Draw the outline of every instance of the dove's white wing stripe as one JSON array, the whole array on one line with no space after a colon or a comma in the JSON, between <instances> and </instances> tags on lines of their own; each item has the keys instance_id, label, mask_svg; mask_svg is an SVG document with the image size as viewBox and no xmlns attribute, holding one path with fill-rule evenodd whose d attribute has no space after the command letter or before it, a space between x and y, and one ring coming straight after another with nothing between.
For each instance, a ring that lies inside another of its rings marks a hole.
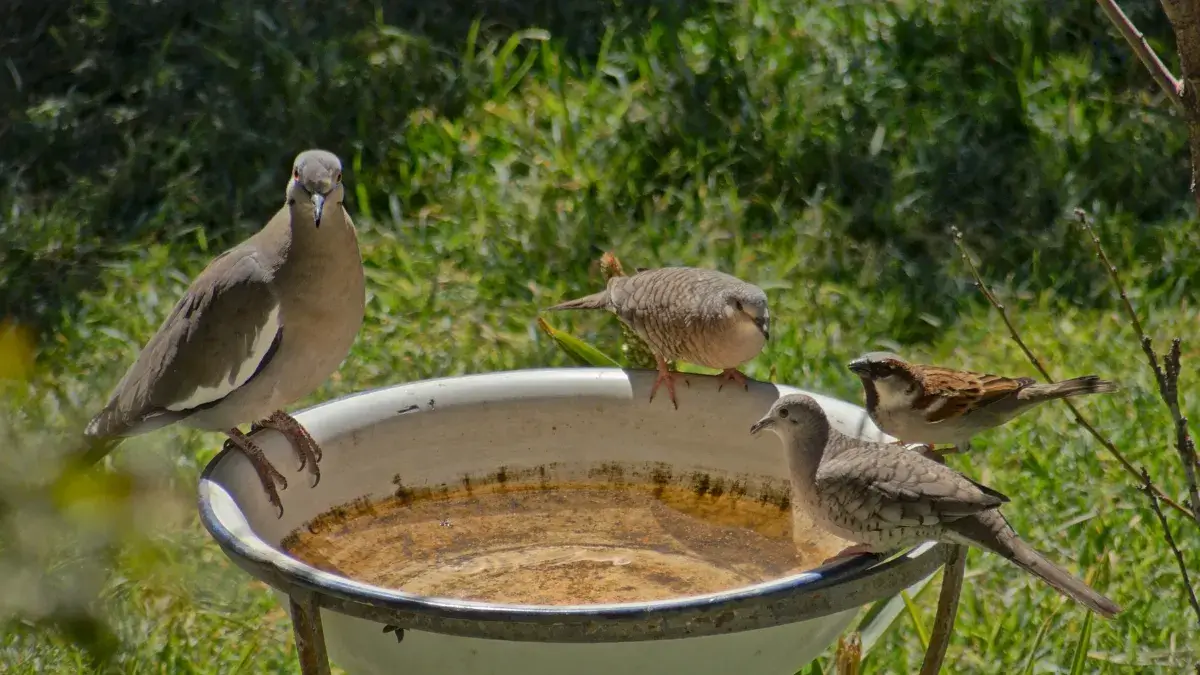
<instances>
[{"instance_id":1,"label":"dove's white wing stripe","mask_svg":"<svg viewBox=\"0 0 1200 675\"><path fill-rule=\"evenodd\" d=\"M269 351L280 328L280 305L276 303L254 339L253 347L246 359L234 365L218 384L210 387L200 386L191 392L185 399L165 406L166 409L175 412L186 411L223 398L246 383L257 370Z\"/></svg>"}]
</instances>

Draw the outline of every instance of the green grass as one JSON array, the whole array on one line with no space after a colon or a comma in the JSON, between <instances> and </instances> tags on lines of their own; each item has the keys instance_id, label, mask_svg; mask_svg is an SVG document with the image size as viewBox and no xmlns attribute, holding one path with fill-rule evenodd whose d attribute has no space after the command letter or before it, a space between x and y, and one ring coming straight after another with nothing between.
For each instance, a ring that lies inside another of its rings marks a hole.
<instances>
[{"instance_id":1,"label":"green grass","mask_svg":"<svg viewBox=\"0 0 1200 675\"><path fill-rule=\"evenodd\" d=\"M859 401L858 385L842 364L869 348L894 348L914 358L1014 375L1035 374L971 284L946 232L959 225L1035 351L1058 377L1095 373L1120 381L1123 392L1085 401L1085 413L1172 495L1182 495L1182 479L1153 379L1089 246L1068 217L1073 206L1090 209L1152 336L1185 338L1185 379L1195 372L1199 235L1187 190L1186 130L1091 3L993 2L493 3L482 13L470 2L419 10L404 2L331 2L262 4L213 0L184 11L146 2L137 14L116 16L94 1L72 10L20 3L23 48L11 65L24 84L6 103L0 231L0 315L21 320L36 336L37 373L27 386L13 387L0 424L0 614L21 613L0 639L0 669L7 673L76 673L88 667L82 643L112 652L117 673L297 672L285 616L265 589L226 562L193 516L196 476L221 439L173 429L129 441L113 458L122 471L80 491L88 499L63 513L19 488L45 471L60 436L91 413L188 283L213 255L251 232L277 208L294 152L318 144L343 156L368 277L368 318L353 352L334 379L300 406L352 391L429 377L572 363L534 324L539 307L599 287L595 258L612 248L627 267L685 264L718 267L767 288L776 320L771 343L747 372ZM1092 623L1083 672L1181 672L1199 657L1200 640L1154 518L1128 476L1057 406L1047 406L983 437L954 466L1015 498L1005 514L1033 544L1094 582L1127 609L1115 620ZM1002 561L973 552L946 672L1063 672L1073 667L1086 615ZM920 639L903 616L870 652L864 673L914 672L920 665ZM611 317L579 315L555 322L614 353L619 333ZM1163 55L1175 54L1165 19L1152 1L1125 6ZM1189 563L1198 561L1196 528L1170 516ZM936 592L927 589L914 600L925 626L931 625ZM72 631L52 630L40 617L73 609ZM132 496L132 506L109 507L112 494Z\"/></svg>"}]
</instances>

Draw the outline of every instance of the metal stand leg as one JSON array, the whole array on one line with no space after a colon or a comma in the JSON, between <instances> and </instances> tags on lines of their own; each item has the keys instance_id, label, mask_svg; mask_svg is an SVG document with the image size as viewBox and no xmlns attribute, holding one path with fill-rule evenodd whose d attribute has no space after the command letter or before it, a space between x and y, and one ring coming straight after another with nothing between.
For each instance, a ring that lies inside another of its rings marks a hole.
<instances>
[{"instance_id":1,"label":"metal stand leg","mask_svg":"<svg viewBox=\"0 0 1200 675\"><path fill-rule=\"evenodd\" d=\"M294 636L302 675L331 675L319 609L314 595L307 593L289 596Z\"/></svg>"},{"instance_id":2,"label":"metal stand leg","mask_svg":"<svg viewBox=\"0 0 1200 675\"><path fill-rule=\"evenodd\" d=\"M967 547L957 543L952 549L944 570L941 590L933 630L920 673L924 675L936 675L940 672L954 626L964 577Z\"/></svg>"}]
</instances>

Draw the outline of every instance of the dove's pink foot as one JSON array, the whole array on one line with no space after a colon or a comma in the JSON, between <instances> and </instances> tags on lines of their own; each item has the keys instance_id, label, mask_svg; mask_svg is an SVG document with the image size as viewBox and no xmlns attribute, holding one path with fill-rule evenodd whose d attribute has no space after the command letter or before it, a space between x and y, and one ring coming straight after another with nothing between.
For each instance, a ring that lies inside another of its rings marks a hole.
<instances>
[{"instance_id":1,"label":"dove's pink foot","mask_svg":"<svg viewBox=\"0 0 1200 675\"><path fill-rule=\"evenodd\" d=\"M662 357L656 356L658 375L651 389L649 400L652 402L659 386L665 383L671 401L676 410L678 408L675 391L674 377L681 377L680 374L671 372L668 367L666 362ZM683 381L687 382L686 377Z\"/></svg>"},{"instance_id":2,"label":"dove's pink foot","mask_svg":"<svg viewBox=\"0 0 1200 675\"><path fill-rule=\"evenodd\" d=\"M718 392L722 389L726 380L732 381L740 385L746 390L748 391L748 384L747 379L744 374L743 374L735 368L728 368L723 370L719 377L720 377L722 381L718 388Z\"/></svg>"},{"instance_id":3,"label":"dove's pink foot","mask_svg":"<svg viewBox=\"0 0 1200 675\"><path fill-rule=\"evenodd\" d=\"M267 428L276 430L283 435L290 441L300 458L299 470L303 470L307 465L314 478L313 487L320 483L321 474L317 463L322 459L322 450L315 440L301 424L286 412L279 410L254 425L259 428Z\"/></svg>"},{"instance_id":4,"label":"dove's pink foot","mask_svg":"<svg viewBox=\"0 0 1200 675\"><path fill-rule=\"evenodd\" d=\"M821 564L828 564L837 560L850 557L861 554L873 552L870 547L862 544L855 544L842 550L833 556L824 560Z\"/></svg>"}]
</instances>

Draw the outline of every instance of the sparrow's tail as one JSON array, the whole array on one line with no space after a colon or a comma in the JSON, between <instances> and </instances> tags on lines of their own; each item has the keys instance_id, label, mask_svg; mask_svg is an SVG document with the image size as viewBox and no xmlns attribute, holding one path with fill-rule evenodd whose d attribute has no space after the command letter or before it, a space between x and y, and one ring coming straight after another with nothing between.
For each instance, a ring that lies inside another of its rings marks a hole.
<instances>
[{"instance_id":1,"label":"sparrow's tail","mask_svg":"<svg viewBox=\"0 0 1200 675\"><path fill-rule=\"evenodd\" d=\"M1111 618L1121 611L1120 606L1091 588L1084 582L1054 564L1022 540L1009 525L998 510L994 509L948 523L948 527L967 542L1000 555L1042 580L1064 595L1085 606L1105 618Z\"/></svg>"},{"instance_id":2,"label":"sparrow's tail","mask_svg":"<svg viewBox=\"0 0 1200 675\"><path fill-rule=\"evenodd\" d=\"M1039 384L1028 387L1021 392L1023 398L1034 398L1042 400L1049 400L1089 394L1104 393L1110 393L1118 391L1118 386L1113 382L1101 379L1094 375L1088 375L1050 384Z\"/></svg>"},{"instance_id":3,"label":"sparrow's tail","mask_svg":"<svg viewBox=\"0 0 1200 675\"><path fill-rule=\"evenodd\" d=\"M609 297L608 289L577 299L565 302L559 304L548 308L546 311L593 309L607 309Z\"/></svg>"}]
</instances>

